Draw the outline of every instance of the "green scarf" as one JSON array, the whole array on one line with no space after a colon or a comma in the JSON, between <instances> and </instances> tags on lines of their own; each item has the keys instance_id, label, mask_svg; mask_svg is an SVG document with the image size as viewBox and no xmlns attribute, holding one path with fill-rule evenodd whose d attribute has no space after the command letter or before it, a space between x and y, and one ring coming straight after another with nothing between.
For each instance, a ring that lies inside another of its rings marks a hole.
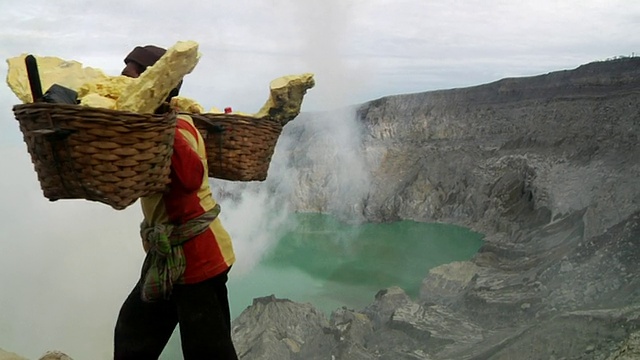
<instances>
[{"instance_id":1,"label":"green scarf","mask_svg":"<svg viewBox=\"0 0 640 360\"><path fill-rule=\"evenodd\" d=\"M180 282L186 267L186 261L182 244L207 230L210 224L220 214L220 207L217 203L216 206L204 214L181 225L159 224L151 226L144 221L141 224L141 237L150 243L150 247L143 264L141 277L142 285L142 299L148 302L169 298L174 284Z\"/></svg>"}]
</instances>

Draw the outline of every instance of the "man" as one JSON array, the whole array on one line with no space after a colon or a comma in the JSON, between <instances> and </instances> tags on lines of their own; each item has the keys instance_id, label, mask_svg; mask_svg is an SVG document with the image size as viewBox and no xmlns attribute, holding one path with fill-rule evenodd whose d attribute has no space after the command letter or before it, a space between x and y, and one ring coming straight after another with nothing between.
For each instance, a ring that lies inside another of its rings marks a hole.
<instances>
[{"instance_id":1,"label":"man","mask_svg":"<svg viewBox=\"0 0 640 360\"><path fill-rule=\"evenodd\" d=\"M114 359L158 359L178 323L184 359L237 359L230 332L230 314L226 284L228 272L235 259L230 237L217 217L220 208L212 197L209 185L204 141L189 116L178 115L173 154L171 160L171 182L167 193L141 198L144 220L141 226L141 234L144 248L147 253L141 278L122 306L115 326ZM137 77L165 53L164 49L149 45L135 48L126 58L122 75ZM169 96L177 96L179 85Z\"/></svg>"}]
</instances>

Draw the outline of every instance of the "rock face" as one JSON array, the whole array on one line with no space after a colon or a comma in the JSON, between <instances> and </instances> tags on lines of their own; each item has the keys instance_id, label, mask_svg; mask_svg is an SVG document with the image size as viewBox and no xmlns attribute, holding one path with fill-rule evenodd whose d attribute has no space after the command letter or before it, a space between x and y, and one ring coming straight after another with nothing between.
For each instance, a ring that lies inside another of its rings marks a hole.
<instances>
[{"instance_id":1,"label":"rock face","mask_svg":"<svg viewBox=\"0 0 640 360\"><path fill-rule=\"evenodd\" d=\"M37 360L73 360L69 356L59 351L48 351ZM0 349L0 360L30 360L26 358L18 355L14 353L8 352Z\"/></svg>"},{"instance_id":2,"label":"rock face","mask_svg":"<svg viewBox=\"0 0 640 360\"><path fill-rule=\"evenodd\" d=\"M11 352L8 352L4 350L0 349L0 360L27 360L27 359L16 354Z\"/></svg>"},{"instance_id":3,"label":"rock face","mask_svg":"<svg viewBox=\"0 0 640 360\"><path fill-rule=\"evenodd\" d=\"M267 297L257 302L234 321L234 337L242 359L632 359L640 356L640 194L640 57L587 64L576 69L527 78L506 79L475 87L387 97L349 109L357 120L351 149L327 143L327 138L318 135L319 123L326 123L344 115L345 111L300 115L300 119L284 128L292 148L284 161L298 172L289 200L297 209L332 213L350 219L377 222L405 219L463 225L486 234L485 244L471 261L444 265L432 270L423 282L419 299L411 299L399 288L382 289L366 309L338 309L327 319L308 306ZM361 156L362 166L349 168L354 180L339 201L335 200L339 176L350 176L334 165L346 154ZM327 149L320 157L313 149Z\"/></svg>"}]
</instances>

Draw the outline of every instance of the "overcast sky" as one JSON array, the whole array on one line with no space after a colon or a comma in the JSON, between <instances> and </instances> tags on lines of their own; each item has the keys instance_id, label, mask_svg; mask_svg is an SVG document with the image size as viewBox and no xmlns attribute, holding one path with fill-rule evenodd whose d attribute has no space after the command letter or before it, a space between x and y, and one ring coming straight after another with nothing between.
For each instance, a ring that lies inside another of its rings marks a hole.
<instances>
[{"instance_id":1,"label":"overcast sky","mask_svg":"<svg viewBox=\"0 0 640 360\"><path fill-rule=\"evenodd\" d=\"M327 109L343 103L359 103L392 94L477 85L507 77L533 75L575 67L585 63L640 51L640 2L633 0L539 0L533 1L503 0L316 0L210 1L188 0L173 1L155 0L127 1L119 0L86 2L74 0L43 1L3 0L0 4L0 56L5 59L25 52L73 59L115 75L121 70L123 57L136 45L152 44L169 47L179 40L195 40L200 44L201 62L185 80L183 95L195 98L209 108L231 106L241 111L256 112L266 99L269 80L291 73L312 72L316 74L317 86L306 99L304 110ZM17 101L4 87L0 94L6 106ZM6 73L6 63L0 69Z\"/></svg>"},{"instance_id":2,"label":"overcast sky","mask_svg":"<svg viewBox=\"0 0 640 360\"><path fill-rule=\"evenodd\" d=\"M388 95L479 85L508 77L536 75L575 67L589 62L640 53L640 0L439 0L265 0L261 1L149 0L138 1L2 0L0 4L0 56L2 60L25 53L76 60L116 76L122 68L124 56L136 45L154 44L168 48L181 39L198 41L202 57L194 72L186 77L181 94L195 99L204 105L255 113L268 98L268 82L282 75L314 72L317 85L305 96L303 111L327 110L349 104L357 104ZM42 195L10 106L19 102L7 86L0 86L0 244L0 346L35 358L47 349L62 348L81 358L109 358L112 326L120 304L135 279L142 257L136 233L141 211L135 206L119 212L101 204L78 201L48 202ZM223 219L238 242L239 253L248 246L245 240L257 237L240 232L254 230L228 212ZM1 61L0 71L6 75L7 64Z\"/></svg>"}]
</instances>

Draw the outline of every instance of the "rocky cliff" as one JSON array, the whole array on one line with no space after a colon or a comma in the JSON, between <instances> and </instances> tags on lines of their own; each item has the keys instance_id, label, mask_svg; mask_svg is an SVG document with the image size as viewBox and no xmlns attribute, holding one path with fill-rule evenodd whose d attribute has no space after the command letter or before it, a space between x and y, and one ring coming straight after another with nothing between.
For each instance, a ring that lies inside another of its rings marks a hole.
<instances>
[{"instance_id":1,"label":"rocky cliff","mask_svg":"<svg viewBox=\"0 0 640 360\"><path fill-rule=\"evenodd\" d=\"M399 288L382 289L365 309L337 309L328 319L309 306L271 297L257 300L234 321L234 337L241 359L640 359L640 199L640 57L586 64L576 69L523 78L512 78L474 87L385 97L353 108L313 114L304 114L285 128L288 150L281 160L299 175L285 179L270 175L274 190L285 180L292 189L287 200L295 209L328 212L356 221L380 222L407 219L463 225L486 234L486 243L471 261L444 265L432 270L423 282L419 299L411 299ZM348 132L334 123L346 117L356 120ZM346 157L360 159L356 166L336 167Z\"/></svg>"}]
</instances>

